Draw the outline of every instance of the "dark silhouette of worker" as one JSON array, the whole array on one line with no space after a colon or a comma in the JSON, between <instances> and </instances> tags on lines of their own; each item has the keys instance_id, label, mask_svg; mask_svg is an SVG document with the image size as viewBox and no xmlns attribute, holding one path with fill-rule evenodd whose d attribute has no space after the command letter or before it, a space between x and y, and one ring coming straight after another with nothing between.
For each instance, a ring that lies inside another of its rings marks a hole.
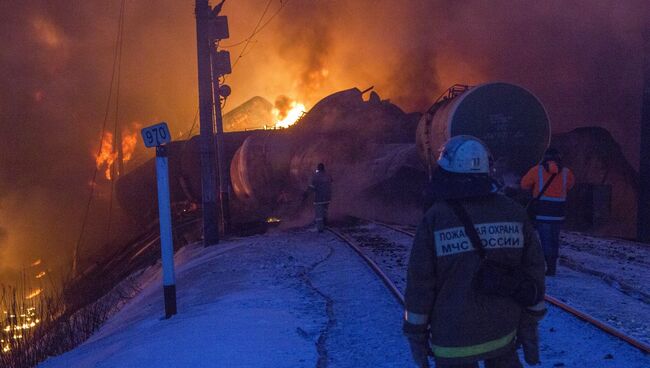
<instances>
[{"instance_id":1,"label":"dark silhouette of worker","mask_svg":"<svg viewBox=\"0 0 650 368\"><path fill-rule=\"evenodd\" d=\"M327 213L329 204L331 200L331 190L332 178L325 170L325 166L323 163L319 163L316 170L312 176L307 191L303 194L305 199L312 191L314 194L314 199L315 221L318 232L322 232L327 224Z\"/></svg>"},{"instance_id":2,"label":"dark silhouette of worker","mask_svg":"<svg viewBox=\"0 0 650 368\"><path fill-rule=\"evenodd\" d=\"M554 148L550 148L545 152L542 162L530 169L521 181L521 188L525 190L532 190L534 198L529 204L529 209L535 221L542 245L547 267L546 276L554 276L556 272L556 266L559 253L559 234L565 220L567 192L574 186L575 180L573 173L567 168L563 166L560 152Z\"/></svg>"}]
</instances>

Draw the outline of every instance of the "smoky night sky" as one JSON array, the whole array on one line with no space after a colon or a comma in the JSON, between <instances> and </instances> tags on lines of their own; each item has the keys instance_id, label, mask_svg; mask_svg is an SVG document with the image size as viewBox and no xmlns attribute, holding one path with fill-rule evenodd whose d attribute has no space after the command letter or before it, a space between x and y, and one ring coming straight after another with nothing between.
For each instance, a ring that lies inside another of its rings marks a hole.
<instances>
[{"instance_id":1,"label":"smoky night sky","mask_svg":"<svg viewBox=\"0 0 650 368\"><path fill-rule=\"evenodd\" d=\"M497 80L520 84L535 93L547 107L555 133L581 126L598 125L610 130L634 165L638 162L638 135L644 59L642 34L650 28L650 5L647 0L507 1L284 0L282 10L249 44L227 82L233 89L226 111L259 94L272 102L282 94L298 100L310 107L327 94L346 88L375 86L376 91L408 111L424 111L448 87L456 83L473 84ZM0 136L0 278L41 257L53 268L67 264L78 236L90 187L108 97L120 1L39 0L13 1L0 1ZM197 110L197 86L194 0L127 0L118 120L127 131L137 132L139 126L166 120L176 136L188 133ZM250 36L269 0L227 0L222 14L229 16L231 39L222 41L222 46L236 44ZM107 180L99 178L87 243L96 243L101 236L109 193ZM139 141L133 160L126 165L127 170L151 155ZM276 13L281 0L272 0L265 19ZM233 63L242 52L242 44L230 48ZM111 129L115 121L113 100L107 126Z\"/></svg>"}]
</instances>

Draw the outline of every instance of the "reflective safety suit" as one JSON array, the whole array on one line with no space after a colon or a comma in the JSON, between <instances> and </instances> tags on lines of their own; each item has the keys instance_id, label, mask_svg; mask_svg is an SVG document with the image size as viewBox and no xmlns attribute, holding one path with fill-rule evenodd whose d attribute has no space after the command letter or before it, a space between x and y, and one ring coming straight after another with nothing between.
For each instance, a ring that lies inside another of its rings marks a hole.
<instances>
[{"instance_id":1,"label":"reflective safety suit","mask_svg":"<svg viewBox=\"0 0 650 368\"><path fill-rule=\"evenodd\" d=\"M546 166L541 164L531 168L521 181L521 189L532 190L533 197L537 197L541 190L550 179L554 173L556 176L538 201L535 201L534 206L535 218L537 223L536 226L540 236L548 268L548 275L554 275L559 254L559 235L561 228L566 216L566 200L568 191L574 186L575 180L573 173L567 168L560 168L555 161L547 161Z\"/></svg>"},{"instance_id":2,"label":"reflective safety suit","mask_svg":"<svg viewBox=\"0 0 650 368\"><path fill-rule=\"evenodd\" d=\"M530 169L521 181L521 188L527 190L532 190L533 197L537 197L540 191L550 179L554 173L556 176L546 190L535 206L535 217L537 221L546 222L564 222L566 214L566 205L567 192L574 186L575 180L573 173L567 167L561 168L553 161L547 161L548 170L542 163Z\"/></svg>"},{"instance_id":3,"label":"reflective safety suit","mask_svg":"<svg viewBox=\"0 0 650 368\"><path fill-rule=\"evenodd\" d=\"M408 269L405 299L405 333L408 327L418 331L418 326L428 326L430 346L438 366L462 366L484 360L492 367L521 367L514 353L515 339L523 308L512 298L478 293L471 284L481 259L464 230L463 225L445 201L436 201L426 213L418 228L411 252ZM544 260L537 235L523 208L507 197L497 194L488 195L460 200L476 228L486 250L487 258L513 266L520 266L537 282L542 291L544 287ZM501 365L497 362L508 362Z\"/></svg>"},{"instance_id":4,"label":"reflective safety suit","mask_svg":"<svg viewBox=\"0 0 650 368\"><path fill-rule=\"evenodd\" d=\"M327 214L328 208L331 198L331 190L332 178L323 170L318 170L314 172L310 181L309 190L314 191L314 200L315 220L317 228L319 232L323 231L327 221Z\"/></svg>"}]
</instances>

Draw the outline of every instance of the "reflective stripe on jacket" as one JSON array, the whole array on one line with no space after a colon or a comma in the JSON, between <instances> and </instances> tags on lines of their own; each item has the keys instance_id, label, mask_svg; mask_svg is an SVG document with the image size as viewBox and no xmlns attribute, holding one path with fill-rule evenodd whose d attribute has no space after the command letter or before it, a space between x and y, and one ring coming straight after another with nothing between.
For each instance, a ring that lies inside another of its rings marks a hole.
<instances>
[{"instance_id":1,"label":"reflective stripe on jacket","mask_svg":"<svg viewBox=\"0 0 650 368\"><path fill-rule=\"evenodd\" d=\"M426 214L418 229L410 255L405 296L406 320L413 324L429 324L431 333L430 345L438 363L451 365L469 363L502 355L512 348L522 308L511 298L480 294L476 292L472 286L473 277L479 266L480 257L465 234L463 226L445 202L436 202ZM485 247L489 258L513 266L521 265L538 283L540 288L544 289L544 259L538 238L522 207L500 194L460 201L470 216Z\"/></svg>"},{"instance_id":2,"label":"reflective stripe on jacket","mask_svg":"<svg viewBox=\"0 0 650 368\"><path fill-rule=\"evenodd\" d=\"M566 204L567 192L573 187L575 180L573 173L567 168L559 169L558 165L552 161L548 161L548 172L541 164L531 168L521 181L521 188L532 191L535 198L554 173L556 176L551 183L540 200L535 203L535 207L536 219L540 221L557 222L564 221L566 216Z\"/></svg>"}]
</instances>

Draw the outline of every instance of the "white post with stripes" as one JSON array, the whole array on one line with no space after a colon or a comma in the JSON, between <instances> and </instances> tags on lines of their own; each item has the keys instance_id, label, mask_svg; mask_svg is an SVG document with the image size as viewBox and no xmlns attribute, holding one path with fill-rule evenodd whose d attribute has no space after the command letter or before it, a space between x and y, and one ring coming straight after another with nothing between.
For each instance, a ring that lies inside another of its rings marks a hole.
<instances>
[{"instance_id":1,"label":"white post with stripes","mask_svg":"<svg viewBox=\"0 0 650 368\"><path fill-rule=\"evenodd\" d=\"M166 123L164 122L142 129L142 136L146 147L156 147L156 169L158 196L159 217L161 248L161 257L163 272L163 286L165 310L165 318L169 318L177 313L176 298L176 288L175 284L173 240L171 225L171 217L168 164L168 151L165 144L171 142L171 137Z\"/></svg>"},{"instance_id":2,"label":"white post with stripes","mask_svg":"<svg viewBox=\"0 0 650 368\"><path fill-rule=\"evenodd\" d=\"M177 313L176 300L176 291L175 282L173 242L171 226L171 217L169 188L167 146L156 146L156 166L158 193L159 219L160 227L161 251L161 255L163 274L164 304L165 302L165 318L169 318Z\"/></svg>"}]
</instances>

